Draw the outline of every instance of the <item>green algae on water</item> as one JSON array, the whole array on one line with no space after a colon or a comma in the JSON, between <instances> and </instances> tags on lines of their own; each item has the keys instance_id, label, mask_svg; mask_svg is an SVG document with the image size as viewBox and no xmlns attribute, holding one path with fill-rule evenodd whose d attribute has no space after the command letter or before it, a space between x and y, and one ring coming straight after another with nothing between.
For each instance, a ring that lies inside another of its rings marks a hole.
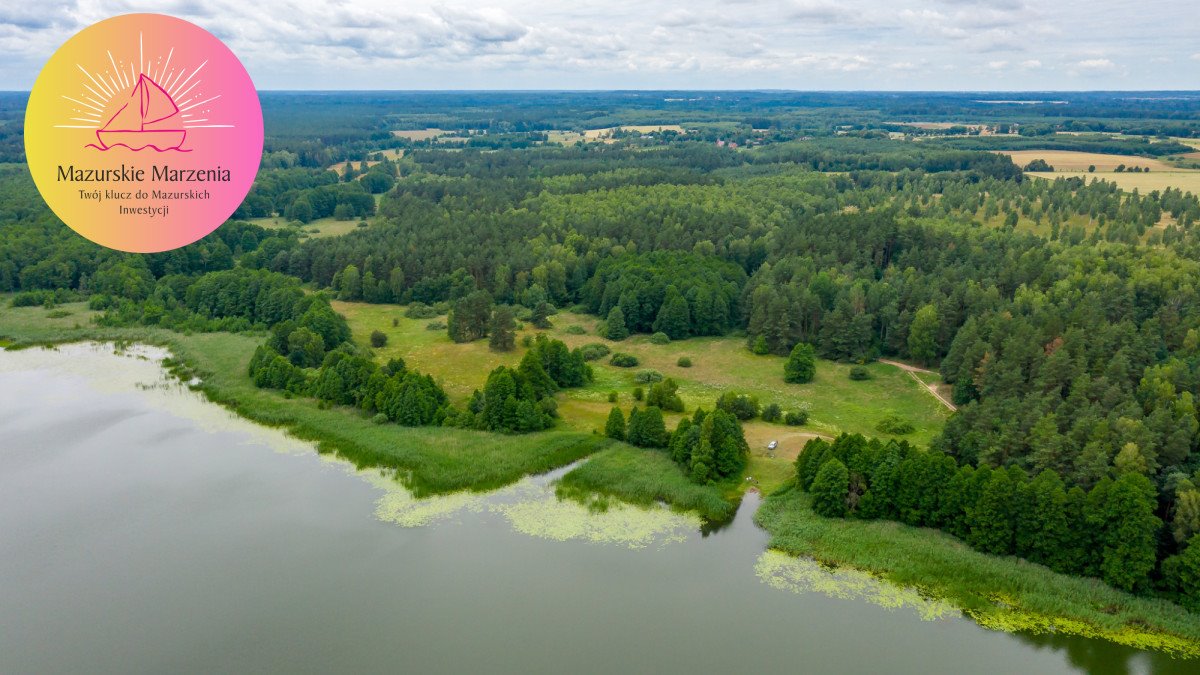
<instances>
[{"instance_id":1,"label":"green algae on water","mask_svg":"<svg viewBox=\"0 0 1200 675\"><path fill-rule=\"evenodd\" d=\"M759 558L755 566L756 573L762 581L774 588L799 593L817 592L832 598L863 600L887 609L912 609L922 620L931 621L962 616L961 612L951 604L943 600L926 598L915 588L897 586L868 573L850 568L828 569L812 559L794 557L780 551L768 549Z\"/></svg>"},{"instance_id":2,"label":"green algae on water","mask_svg":"<svg viewBox=\"0 0 1200 675\"><path fill-rule=\"evenodd\" d=\"M531 536L560 541L581 540L594 543L615 544L637 549L656 544L660 546L684 541L690 534L699 530L702 520L695 514L677 512L657 506L642 507L611 499L606 510L597 511L570 499L560 499L554 495L552 487L537 486L524 481L512 490L520 497L515 501L491 505L491 509L505 517L515 530Z\"/></svg>"}]
</instances>

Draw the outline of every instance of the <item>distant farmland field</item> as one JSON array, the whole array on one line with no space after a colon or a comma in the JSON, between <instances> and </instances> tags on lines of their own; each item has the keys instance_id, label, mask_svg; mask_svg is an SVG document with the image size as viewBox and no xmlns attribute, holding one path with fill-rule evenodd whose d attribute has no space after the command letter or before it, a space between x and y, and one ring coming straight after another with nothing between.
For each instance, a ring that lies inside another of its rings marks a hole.
<instances>
[{"instance_id":1,"label":"distant farmland field","mask_svg":"<svg viewBox=\"0 0 1200 675\"><path fill-rule=\"evenodd\" d=\"M392 130L394 136L415 141L427 140L441 136L450 134L454 132L433 128L435 129L409 130Z\"/></svg>"},{"instance_id":2,"label":"distant farmland field","mask_svg":"<svg viewBox=\"0 0 1200 675\"><path fill-rule=\"evenodd\" d=\"M636 131L644 134L662 131L674 131L680 133L686 133L682 126L678 125L630 125L624 126L587 130L583 135L589 140L598 140L605 137L611 136L614 131L618 129L624 131Z\"/></svg>"},{"instance_id":3,"label":"distant farmland field","mask_svg":"<svg viewBox=\"0 0 1200 675\"><path fill-rule=\"evenodd\" d=\"M1104 180L1114 183L1123 190L1130 191L1137 188L1140 193L1146 193L1155 190L1163 190L1169 187L1200 195L1200 171L1191 171L1173 170L1145 173L1128 173L1100 172L1092 173L1076 170L1072 171L1038 172L1026 174L1028 175L1051 180L1064 177L1080 177L1093 180Z\"/></svg>"},{"instance_id":4,"label":"distant farmland field","mask_svg":"<svg viewBox=\"0 0 1200 675\"><path fill-rule=\"evenodd\" d=\"M1042 159L1049 163L1057 172L1074 171L1087 171L1089 166L1094 165L1097 172L1107 172L1115 170L1120 164L1128 168L1135 167L1148 168L1152 171L1173 171L1174 167L1160 160L1134 156L1070 151L1042 150L1023 150L1021 151L999 151L999 153L1009 155L1018 166L1024 166L1036 159Z\"/></svg>"}]
</instances>

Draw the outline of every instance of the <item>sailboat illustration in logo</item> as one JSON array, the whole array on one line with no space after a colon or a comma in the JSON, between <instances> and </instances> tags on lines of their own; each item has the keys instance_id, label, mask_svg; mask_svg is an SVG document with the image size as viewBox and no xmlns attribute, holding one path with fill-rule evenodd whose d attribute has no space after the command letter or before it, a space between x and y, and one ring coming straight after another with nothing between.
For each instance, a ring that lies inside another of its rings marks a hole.
<instances>
[{"instance_id":1,"label":"sailboat illustration in logo","mask_svg":"<svg viewBox=\"0 0 1200 675\"><path fill-rule=\"evenodd\" d=\"M176 150L183 151L182 146L187 134L183 126L179 108L173 98L158 84L145 74L140 74L127 102L116 111L96 133L99 150L107 150L117 146L123 146L135 151L150 147L157 151Z\"/></svg>"},{"instance_id":2,"label":"sailboat illustration in logo","mask_svg":"<svg viewBox=\"0 0 1200 675\"><path fill-rule=\"evenodd\" d=\"M72 105L67 111L65 124L55 124L54 128L89 130L89 138L94 134L96 142L85 144L86 148L104 152L118 148L139 152L148 149L158 152L191 152L191 148L182 147L193 129L203 129L202 136L214 129L234 129L236 125L225 123L217 101L223 98L198 76L210 62L206 59L194 67L172 60L176 50L170 46L165 56L145 58L144 35L138 32L136 59L119 59L106 49L107 66L89 69L79 62L75 66L86 78L78 82L79 92L60 96Z\"/></svg>"}]
</instances>

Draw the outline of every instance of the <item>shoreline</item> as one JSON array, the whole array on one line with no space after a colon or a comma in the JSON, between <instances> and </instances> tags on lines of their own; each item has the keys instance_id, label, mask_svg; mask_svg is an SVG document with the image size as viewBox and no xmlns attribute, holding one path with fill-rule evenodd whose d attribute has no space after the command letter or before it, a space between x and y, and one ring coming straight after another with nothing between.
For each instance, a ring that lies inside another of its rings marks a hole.
<instances>
[{"instance_id":1,"label":"shoreline","mask_svg":"<svg viewBox=\"0 0 1200 675\"><path fill-rule=\"evenodd\" d=\"M764 495L752 519L772 536L766 551L779 551L798 560L809 559L826 568L852 570L865 573L898 588L914 591L933 601L950 603L982 628L1010 633L1063 634L1102 640L1132 648L1163 653L1175 658L1200 658L1200 625L1194 637L1174 631L1141 629L1127 625L1119 630L1062 613L1055 615L1027 609L1026 604L998 588L987 591L972 587L972 593L990 598L988 603L969 602L940 583L924 583L939 576L930 573L925 579L911 579L887 566L872 565L843 551L836 556L818 546L790 541L775 509L790 494L787 486L771 495ZM421 491L414 469L391 462L368 462L368 453L355 449L353 439L308 425L294 417L274 415L266 408L257 408L220 383L221 374L207 370L203 353L184 341L192 337L158 329L77 330L77 335L50 337L20 336L0 345L5 351L83 343L110 344L115 351L139 345L165 350L169 355L158 363L167 375L211 402L256 425L283 430L288 436L313 445L318 453L334 455L356 468L394 469L397 481L412 491L415 499L458 492L483 493L510 485L526 477L563 469L574 464L573 472L604 448L597 447L561 463L521 475L500 484L475 483L444 491ZM834 522L795 508L784 515L824 526L825 534L842 529L842 536L866 524L858 521ZM918 538L926 551L945 544L931 533L894 524L885 528L891 539ZM1003 569L1014 565L1014 572L1035 568L1062 581L1089 584L1095 581L1066 577L1030 564L1018 565L1002 558L973 554ZM594 496L638 506L638 502L625 500L619 492L589 487ZM1123 597L1125 604L1162 603L1186 614L1186 610L1164 602L1139 598L1108 589L1112 593ZM302 399L288 399L273 392L255 390L287 404L306 405ZM344 412L333 409L320 412L348 419ZM458 431L440 428L425 430L434 434ZM730 521L740 509L740 498L729 514ZM588 437L576 432L548 432L554 434ZM586 505L579 496L562 495ZM672 504L672 508L694 513L698 512ZM400 433L412 430L398 426L392 430ZM1133 615L1131 623L1149 621ZM949 548L963 548L960 542L951 542Z\"/></svg>"}]
</instances>

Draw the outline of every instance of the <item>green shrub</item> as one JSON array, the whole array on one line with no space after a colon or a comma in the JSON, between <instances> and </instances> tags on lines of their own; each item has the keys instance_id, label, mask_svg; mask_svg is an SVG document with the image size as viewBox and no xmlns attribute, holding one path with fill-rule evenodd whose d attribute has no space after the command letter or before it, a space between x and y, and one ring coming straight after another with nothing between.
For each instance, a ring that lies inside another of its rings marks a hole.
<instances>
[{"instance_id":1,"label":"green shrub","mask_svg":"<svg viewBox=\"0 0 1200 675\"><path fill-rule=\"evenodd\" d=\"M913 432L915 428L912 423L897 415L892 414L885 417L876 425L876 430L891 435L905 435Z\"/></svg>"},{"instance_id":2,"label":"green shrub","mask_svg":"<svg viewBox=\"0 0 1200 675\"><path fill-rule=\"evenodd\" d=\"M370 335L370 343L373 348L383 348L387 343L388 339L386 334L379 330L374 330Z\"/></svg>"},{"instance_id":3,"label":"green shrub","mask_svg":"<svg viewBox=\"0 0 1200 675\"><path fill-rule=\"evenodd\" d=\"M677 361L677 367L688 368L692 367L693 363L690 357L685 356L681 356Z\"/></svg>"},{"instance_id":4,"label":"green shrub","mask_svg":"<svg viewBox=\"0 0 1200 675\"><path fill-rule=\"evenodd\" d=\"M808 420L808 415L807 411L800 410L798 411L788 411L784 416L784 424L791 426L802 426L806 424Z\"/></svg>"},{"instance_id":5,"label":"green shrub","mask_svg":"<svg viewBox=\"0 0 1200 675\"><path fill-rule=\"evenodd\" d=\"M649 340L652 344L659 345L664 345L670 343L670 337L665 333L661 332L657 332L652 334Z\"/></svg>"},{"instance_id":6,"label":"green shrub","mask_svg":"<svg viewBox=\"0 0 1200 675\"><path fill-rule=\"evenodd\" d=\"M597 360L611 353L610 349L607 345L600 343L589 343L580 348L580 352L583 358L587 361L592 361Z\"/></svg>"},{"instance_id":7,"label":"green shrub","mask_svg":"<svg viewBox=\"0 0 1200 675\"><path fill-rule=\"evenodd\" d=\"M389 421L387 415L383 413L376 413L370 420L375 424L379 424L379 425L387 423Z\"/></svg>"},{"instance_id":8,"label":"green shrub","mask_svg":"<svg viewBox=\"0 0 1200 675\"><path fill-rule=\"evenodd\" d=\"M425 304L417 302L410 305L406 308L404 314L407 318L420 319L424 319L436 317L440 314L435 308Z\"/></svg>"},{"instance_id":9,"label":"green shrub","mask_svg":"<svg viewBox=\"0 0 1200 675\"><path fill-rule=\"evenodd\" d=\"M764 407L761 414L762 420L768 422L776 422L780 420L783 414L780 405L776 403L771 403Z\"/></svg>"},{"instance_id":10,"label":"green shrub","mask_svg":"<svg viewBox=\"0 0 1200 675\"><path fill-rule=\"evenodd\" d=\"M640 369L635 375L635 381L641 384L649 384L663 381L663 376L661 372L653 369Z\"/></svg>"},{"instance_id":11,"label":"green shrub","mask_svg":"<svg viewBox=\"0 0 1200 675\"><path fill-rule=\"evenodd\" d=\"M443 321L431 321L426 326L426 330L435 331L439 331L446 330L447 324Z\"/></svg>"},{"instance_id":12,"label":"green shrub","mask_svg":"<svg viewBox=\"0 0 1200 675\"><path fill-rule=\"evenodd\" d=\"M399 319L397 318L393 318L392 321L392 326L394 327L398 327L399 325Z\"/></svg>"},{"instance_id":13,"label":"green shrub","mask_svg":"<svg viewBox=\"0 0 1200 675\"><path fill-rule=\"evenodd\" d=\"M643 387L638 386L633 391L633 398L637 401L643 401L645 396L645 392Z\"/></svg>"},{"instance_id":14,"label":"green shrub","mask_svg":"<svg viewBox=\"0 0 1200 675\"><path fill-rule=\"evenodd\" d=\"M849 379L856 381L863 381L871 379L870 371L864 366L858 365L851 367L849 371Z\"/></svg>"},{"instance_id":15,"label":"green shrub","mask_svg":"<svg viewBox=\"0 0 1200 675\"><path fill-rule=\"evenodd\" d=\"M647 405L657 407L663 410L675 412L684 412L684 403L677 393L678 386L673 379L668 378L652 385L646 399Z\"/></svg>"},{"instance_id":16,"label":"green shrub","mask_svg":"<svg viewBox=\"0 0 1200 675\"><path fill-rule=\"evenodd\" d=\"M758 416L760 408L757 398L750 395L733 392L725 392L717 399L716 408L733 414L738 419L744 421L752 419Z\"/></svg>"},{"instance_id":17,"label":"green shrub","mask_svg":"<svg viewBox=\"0 0 1200 675\"><path fill-rule=\"evenodd\" d=\"M586 330L582 326L574 325L570 325L565 328L564 331L565 332L572 335L582 335L586 334Z\"/></svg>"},{"instance_id":18,"label":"green shrub","mask_svg":"<svg viewBox=\"0 0 1200 675\"><path fill-rule=\"evenodd\" d=\"M524 335L521 341L522 346L527 348L532 347L534 340L533 335Z\"/></svg>"},{"instance_id":19,"label":"green shrub","mask_svg":"<svg viewBox=\"0 0 1200 675\"><path fill-rule=\"evenodd\" d=\"M757 355L766 355L770 353L770 349L768 343L763 335L758 335L751 344L750 348L752 352Z\"/></svg>"},{"instance_id":20,"label":"green shrub","mask_svg":"<svg viewBox=\"0 0 1200 675\"><path fill-rule=\"evenodd\" d=\"M613 403L617 402L618 398L618 393L615 391L610 391L607 395L608 402Z\"/></svg>"},{"instance_id":21,"label":"green shrub","mask_svg":"<svg viewBox=\"0 0 1200 675\"><path fill-rule=\"evenodd\" d=\"M613 354L610 363L615 366L625 368L630 368L638 366L640 362L636 356L629 354L617 352Z\"/></svg>"}]
</instances>

